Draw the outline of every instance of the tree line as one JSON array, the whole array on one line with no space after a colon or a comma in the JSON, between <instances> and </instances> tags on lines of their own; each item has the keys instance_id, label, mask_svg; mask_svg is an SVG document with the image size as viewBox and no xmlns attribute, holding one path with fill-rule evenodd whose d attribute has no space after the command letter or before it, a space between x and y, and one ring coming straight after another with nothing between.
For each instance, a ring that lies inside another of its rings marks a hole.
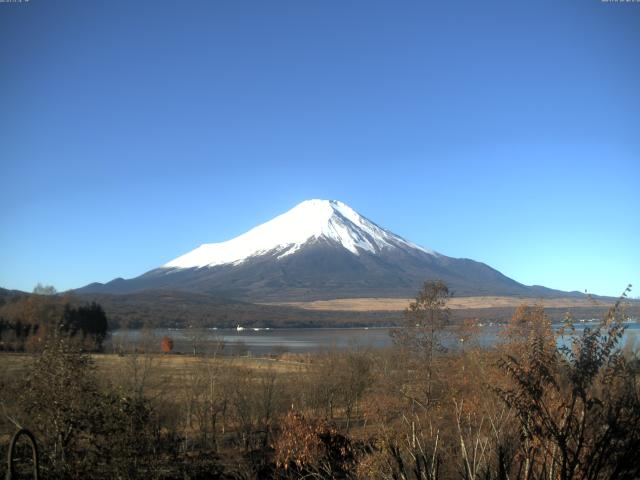
<instances>
[{"instance_id":1,"label":"tree line","mask_svg":"<svg viewBox=\"0 0 640 480\"><path fill-rule=\"evenodd\" d=\"M39 295L28 295L14 298L0 306L0 351L26 352L42 350L44 341L51 332L56 331L82 343L88 350L101 351L109 329L107 317L102 306L94 302L82 305L71 305L69 297L55 297Z\"/></svg>"}]
</instances>

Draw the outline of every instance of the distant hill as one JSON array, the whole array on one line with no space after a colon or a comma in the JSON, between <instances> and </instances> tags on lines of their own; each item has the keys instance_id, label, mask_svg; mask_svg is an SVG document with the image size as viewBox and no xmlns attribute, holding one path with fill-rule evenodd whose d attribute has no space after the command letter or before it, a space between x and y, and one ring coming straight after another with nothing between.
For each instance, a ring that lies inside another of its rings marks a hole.
<instances>
[{"instance_id":1,"label":"distant hill","mask_svg":"<svg viewBox=\"0 0 640 480\"><path fill-rule=\"evenodd\" d=\"M215 297L209 295L180 291L154 291L150 290L131 294L78 294L75 301L84 302L96 301L103 306L113 327L127 326L131 328L139 328L144 325L182 328L190 326L232 328L238 325L256 327L322 327L337 326L344 327L362 325L393 325L401 316L401 312L364 312L312 311L288 306L260 305Z\"/></svg>"},{"instance_id":2,"label":"distant hill","mask_svg":"<svg viewBox=\"0 0 640 480\"><path fill-rule=\"evenodd\" d=\"M238 325L246 327L339 327L362 326L392 326L402 319L404 306L394 306L394 310L364 311L322 310L312 310L289 306L254 304L215 297L209 295L180 291L146 291L132 294L87 294L77 295L73 302L86 303L94 300L104 307L112 327L127 326L131 328L139 328L143 326L184 328L189 326L206 327L232 328ZM489 321L507 321L512 315L516 307L511 306L487 307L455 308L451 312L454 321L470 318ZM557 321L562 320L568 310L577 318L600 318L609 306L595 305L589 306L565 307L551 307L545 309L551 318ZM629 315L640 316L640 302L633 302L628 309Z\"/></svg>"},{"instance_id":3,"label":"distant hill","mask_svg":"<svg viewBox=\"0 0 640 480\"><path fill-rule=\"evenodd\" d=\"M1 288L0 289L0 305L6 302L10 299L18 296L22 296L29 295L28 293L22 291L16 290L12 290Z\"/></svg>"},{"instance_id":4,"label":"distant hill","mask_svg":"<svg viewBox=\"0 0 640 480\"><path fill-rule=\"evenodd\" d=\"M394 326L402 317L402 309L409 304L396 301L389 305L393 310L379 310L385 306L372 301L372 311L339 310L334 307L329 310L318 310L286 305L266 305L226 299L204 294L180 291L149 290L130 294L60 294L48 297L54 302L60 301L69 302L73 305L82 305L95 301L104 307L111 329L126 327L136 329L144 326L153 327L185 328L190 326L204 327L232 328L238 325L246 327L270 327L274 328L315 327ZM491 321L507 321L515 309L512 302L507 306L487 306L500 304L487 301L484 305L474 300L469 308L456 307L454 299L452 313L454 321L470 318ZM545 310L555 320L561 320L567 311L571 311L575 318L600 318L608 306L592 306L550 307ZM2 316L3 304L18 301L33 294L0 288L0 317ZM627 311L632 316L640 317L640 301L631 301ZM368 299L361 299L359 303L368 303Z\"/></svg>"}]
</instances>

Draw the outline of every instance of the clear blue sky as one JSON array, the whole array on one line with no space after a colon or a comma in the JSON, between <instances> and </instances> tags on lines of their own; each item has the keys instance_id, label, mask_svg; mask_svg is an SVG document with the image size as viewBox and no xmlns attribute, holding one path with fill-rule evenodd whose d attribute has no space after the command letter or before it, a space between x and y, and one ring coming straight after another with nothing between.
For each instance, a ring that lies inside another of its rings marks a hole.
<instances>
[{"instance_id":1,"label":"clear blue sky","mask_svg":"<svg viewBox=\"0 0 640 480\"><path fill-rule=\"evenodd\" d=\"M0 287L29 290L39 281L63 290L118 277L134 277L204 243L227 240L309 198L340 199L374 221L415 242L448 255L483 261L524 284L616 295L631 281L640 296L640 4L603 3L598 0L474 1L242 1L66 1L34 0L21 3L0 3Z\"/></svg>"}]
</instances>

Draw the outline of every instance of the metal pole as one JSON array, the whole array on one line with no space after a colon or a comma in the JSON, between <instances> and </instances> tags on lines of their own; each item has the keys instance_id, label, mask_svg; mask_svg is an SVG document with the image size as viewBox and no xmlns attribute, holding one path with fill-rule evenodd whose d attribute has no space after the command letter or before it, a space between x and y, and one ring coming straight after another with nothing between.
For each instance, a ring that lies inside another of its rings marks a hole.
<instances>
[{"instance_id":1,"label":"metal pole","mask_svg":"<svg viewBox=\"0 0 640 480\"><path fill-rule=\"evenodd\" d=\"M20 428L13 436L10 443L7 459L7 471L5 479L8 480L15 480L17 477L14 466L14 460L16 444L20 436L26 436L29 440L32 448L33 468L33 476L34 480L38 480L39 476L39 460L37 446L34 435L28 430L24 428Z\"/></svg>"}]
</instances>

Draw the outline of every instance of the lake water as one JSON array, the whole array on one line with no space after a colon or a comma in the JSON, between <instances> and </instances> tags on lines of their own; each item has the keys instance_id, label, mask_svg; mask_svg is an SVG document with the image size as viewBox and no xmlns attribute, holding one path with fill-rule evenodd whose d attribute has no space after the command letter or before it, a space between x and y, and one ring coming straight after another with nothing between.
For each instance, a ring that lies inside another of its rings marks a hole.
<instances>
[{"instance_id":1,"label":"lake water","mask_svg":"<svg viewBox=\"0 0 640 480\"><path fill-rule=\"evenodd\" d=\"M246 328L242 330L232 329L155 329L151 331L133 330L119 330L114 332L107 346L107 350L121 346L148 344L153 348L157 344L159 352L160 340L166 335L174 341L173 353L192 354L194 349L199 353L212 352L224 344L223 354L238 354L264 355L287 352L297 353L312 352L335 348L382 348L392 346L392 341L389 335L390 328L325 328L261 329ZM487 324L479 328L476 334L465 342L485 347L495 345L499 340L500 325ZM640 321L627 323L622 343L633 342L640 345ZM442 342L449 347L460 347L460 337L451 329ZM575 325L578 331L587 326L597 324L586 322Z\"/></svg>"}]
</instances>

